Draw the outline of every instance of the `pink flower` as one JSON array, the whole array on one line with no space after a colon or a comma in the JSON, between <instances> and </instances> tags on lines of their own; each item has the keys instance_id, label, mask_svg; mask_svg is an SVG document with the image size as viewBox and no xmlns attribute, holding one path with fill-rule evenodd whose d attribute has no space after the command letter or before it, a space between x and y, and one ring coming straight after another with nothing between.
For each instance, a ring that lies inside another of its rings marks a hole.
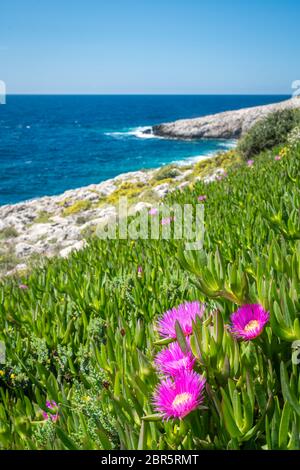
<instances>
[{"instance_id":1,"label":"pink flower","mask_svg":"<svg viewBox=\"0 0 300 470\"><path fill-rule=\"evenodd\" d=\"M173 380L169 378L164 379L157 387L154 393L153 402L156 410L163 415L164 419L177 418L182 419L199 406L203 400L203 391L206 379L194 372L184 372L176 376Z\"/></svg>"},{"instance_id":2,"label":"pink flower","mask_svg":"<svg viewBox=\"0 0 300 470\"><path fill-rule=\"evenodd\" d=\"M24 284L20 284L19 287L19 289L24 290L28 289L28 286Z\"/></svg>"},{"instance_id":3,"label":"pink flower","mask_svg":"<svg viewBox=\"0 0 300 470\"><path fill-rule=\"evenodd\" d=\"M216 180L219 181L220 181L228 176L227 172L223 172L222 174L218 174L216 177Z\"/></svg>"},{"instance_id":4,"label":"pink flower","mask_svg":"<svg viewBox=\"0 0 300 470\"><path fill-rule=\"evenodd\" d=\"M199 202L204 201L208 198L207 197L206 195L201 195L198 197L198 201L201 201Z\"/></svg>"},{"instance_id":5,"label":"pink flower","mask_svg":"<svg viewBox=\"0 0 300 470\"><path fill-rule=\"evenodd\" d=\"M274 159L276 160L274 161L278 161L281 160L281 156L277 155L276 155Z\"/></svg>"},{"instance_id":6,"label":"pink flower","mask_svg":"<svg viewBox=\"0 0 300 470\"><path fill-rule=\"evenodd\" d=\"M238 338L247 341L254 339L259 336L262 332L264 327L269 320L269 313L264 310L260 304L250 304L248 305L244 305L231 315L231 321L232 325L230 328L231 333Z\"/></svg>"},{"instance_id":7,"label":"pink flower","mask_svg":"<svg viewBox=\"0 0 300 470\"><path fill-rule=\"evenodd\" d=\"M55 414L51 413L48 413L44 411L43 410L42 414L45 420L51 419L54 423L55 422L57 421L59 417L58 410L58 406L56 402L52 400L50 401L46 401L46 408L47 408L53 411L57 411L56 412Z\"/></svg>"},{"instance_id":8,"label":"pink flower","mask_svg":"<svg viewBox=\"0 0 300 470\"><path fill-rule=\"evenodd\" d=\"M169 346L158 353L155 359L155 364L158 371L169 376L175 377L181 372L185 370L188 371L192 371L195 361L195 359L192 354L191 351L187 351L187 353L184 353L179 346L178 342L172 342Z\"/></svg>"},{"instance_id":9,"label":"pink flower","mask_svg":"<svg viewBox=\"0 0 300 470\"><path fill-rule=\"evenodd\" d=\"M161 225L170 225L170 223L175 221L176 219L176 217L175 216L171 217L173 216L169 217L165 217L164 219L161 219Z\"/></svg>"},{"instance_id":10,"label":"pink flower","mask_svg":"<svg viewBox=\"0 0 300 470\"><path fill-rule=\"evenodd\" d=\"M143 273L143 269L142 266L138 266L137 273L139 277L141 277Z\"/></svg>"},{"instance_id":11,"label":"pink flower","mask_svg":"<svg viewBox=\"0 0 300 470\"><path fill-rule=\"evenodd\" d=\"M175 217L174 217L170 216L172 217L167 217L162 219L161 221L161 225L168 225L173 221L175 220Z\"/></svg>"},{"instance_id":12,"label":"pink flower","mask_svg":"<svg viewBox=\"0 0 300 470\"><path fill-rule=\"evenodd\" d=\"M164 313L159 319L157 323L157 329L160 335L167 338L176 338L175 326L177 319L184 334L187 336L192 334L192 322L196 317L197 315L201 317L203 315L205 307L204 304L200 304L197 300L193 302L188 302L180 305L176 308L173 308Z\"/></svg>"},{"instance_id":13,"label":"pink flower","mask_svg":"<svg viewBox=\"0 0 300 470\"><path fill-rule=\"evenodd\" d=\"M247 163L248 167L252 167L254 164L254 160L248 160Z\"/></svg>"},{"instance_id":14,"label":"pink flower","mask_svg":"<svg viewBox=\"0 0 300 470\"><path fill-rule=\"evenodd\" d=\"M157 208L151 208L148 213L150 215L157 215L159 211L158 210Z\"/></svg>"}]
</instances>

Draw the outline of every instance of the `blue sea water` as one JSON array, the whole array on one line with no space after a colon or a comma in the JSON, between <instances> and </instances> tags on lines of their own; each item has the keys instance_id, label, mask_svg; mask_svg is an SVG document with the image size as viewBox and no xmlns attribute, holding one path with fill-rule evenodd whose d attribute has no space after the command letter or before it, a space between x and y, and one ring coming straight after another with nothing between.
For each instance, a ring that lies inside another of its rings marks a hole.
<instances>
[{"instance_id":1,"label":"blue sea water","mask_svg":"<svg viewBox=\"0 0 300 470\"><path fill-rule=\"evenodd\" d=\"M13 95L7 97L7 105L0 105L0 205L14 203L46 195L60 194L66 190L100 182L125 172L146 168L154 168L172 162L190 160L228 148L232 142L211 140L185 141L146 137L140 132L145 127L182 118L190 118L245 107L266 104L286 99L288 96L220 95L143 96L139 95L109 96L98 95L70 96L48 95L38 96Z\"/></svg>"}]
</instances>

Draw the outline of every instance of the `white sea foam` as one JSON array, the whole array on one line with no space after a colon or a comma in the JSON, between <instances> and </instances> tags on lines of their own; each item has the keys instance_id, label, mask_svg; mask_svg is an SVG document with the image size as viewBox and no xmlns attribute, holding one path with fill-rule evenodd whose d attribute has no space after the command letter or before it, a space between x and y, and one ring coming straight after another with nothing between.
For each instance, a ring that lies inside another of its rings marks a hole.
<instances>
[{"instance_id":1,"label":"white sea foam","mask_svg":"<svg viewBox=\"0 0 300 470\"><path fill-rule=\"evenodd\" d=\"M171 162L171 164L175 164L179 166L183 166L185 165L197 163L198 161L210 158L214 156L218 152L214 151L209 151L202 155L200 155L187 157L181 160L175 160Z\"/></svg>"},{"instance_id":2,"label":"white sea foam","mask_svg":"<svg viewBox=\"0 0 300 470\"><path fill-rule=\"evenodd\" d=\"M136 128L135 128L124 131L109 132L105 133L105 135L116 138L124 138L133 137L145 139L148 139L159 138L153 134L152 131L152 127L150 126L141 126Z\"/></svg>"},{"instance_id":3,"label":"white sea foam","mask_svg":"<svg viewBox=\"0 0 300 470\"><path fill-rule=\"evenodd\" d=\"M237 145L238 140L234 139L231 139L225 142L223 141L218 144L221 147L225 147L227 149L232 149L236 147Z\"/></svg>"},{"instance_id":4,"label":"white sea foam","mask_svg":"<svg viewBox=\"0 0 300 470\"><path fill-rule=\"evenodd\" d=\"M237 144L237 140L231 140L225 141L221 141L217 143L217 147L220 147L220 150L217 149L208 151L203 154L194 156L190 156L178 161L173 161L172 164L177 164L175 165L183 166L189 164L194 164L201 160L204 160L210 158L214 156L220 152L235 148Z\"/></svg>"}]
</instances>

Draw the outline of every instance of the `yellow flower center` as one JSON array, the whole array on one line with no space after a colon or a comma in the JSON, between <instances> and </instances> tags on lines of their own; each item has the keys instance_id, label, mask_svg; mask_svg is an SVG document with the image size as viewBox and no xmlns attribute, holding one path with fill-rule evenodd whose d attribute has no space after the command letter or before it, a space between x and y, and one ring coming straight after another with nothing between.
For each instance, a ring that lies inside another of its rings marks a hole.
<instances>
[{"instance_id":1,"label":"yellow flower center","mask_svg":"<svg viewBox=\"0 0 300 470\"><path fill-rule=\"evenodd\" d=\"M173 401L172 405L176 407L177 406L184 404L188 402L192 396L190 393L184 392L185 393L178 394Z\"/></svg>"},{"instance_id":2,"label":"yellow flower center","mask_svg":"<svg viewBox=\"0 0 300 470\"><path fill-rule=\"evenodd\" d=\"M254 330L260 326L258 321L256 320L252 320L244 327L245 331L250 332L248 331L252 331Z\"/></svg>"}]
</instances>

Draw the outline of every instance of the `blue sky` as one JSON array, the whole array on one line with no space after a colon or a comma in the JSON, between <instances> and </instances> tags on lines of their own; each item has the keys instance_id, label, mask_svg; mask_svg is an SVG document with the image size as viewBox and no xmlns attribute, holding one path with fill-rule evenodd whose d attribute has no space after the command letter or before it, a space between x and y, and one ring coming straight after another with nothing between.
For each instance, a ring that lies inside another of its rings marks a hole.
<instances>
[{"instance_id":1,"label":"blue sky","mask_svg":"<svg viewBox=\"0 0 300 470\"><path fill-rule=\"evenodd\" d=\"M6 82L8 93L205 93L257 93L282 94L291 92L291 82L300 78L299 51L299 28L300 6L299 0L105 0L8 0L1 5L0 50L0 79Z\"/></svg>"}]
</instances>

